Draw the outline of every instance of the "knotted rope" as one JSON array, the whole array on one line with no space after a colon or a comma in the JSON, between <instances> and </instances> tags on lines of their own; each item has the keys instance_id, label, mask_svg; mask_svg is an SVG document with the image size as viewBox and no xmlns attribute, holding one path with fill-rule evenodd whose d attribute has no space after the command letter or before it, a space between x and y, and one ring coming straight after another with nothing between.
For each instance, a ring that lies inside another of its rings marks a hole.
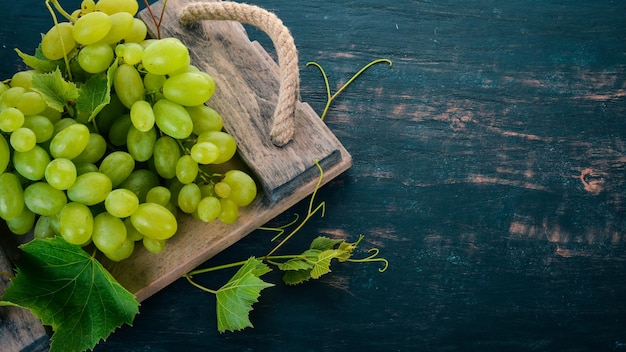
<instances>
[{"instance_id":1,"label":"knotted rope","mask_svg":"<svg viewBox=\"0 0 626 352\"><path fill-rule=\"evenodd\" d=\"M203 20L231 20L255 26L265 32L271 39L276 49L280 71L280 85L277 105L273 117L271 135L272 142L277 146L282 146L286 144L292 139L294 132L294 115L299 96L299 74L297 53L293 38L287 28L276 15L257 6L226 1L212 1L210 2L196 2L188 4L181 12L179 19L182 24L187 25Z\"/></svg>"}]
</instances>

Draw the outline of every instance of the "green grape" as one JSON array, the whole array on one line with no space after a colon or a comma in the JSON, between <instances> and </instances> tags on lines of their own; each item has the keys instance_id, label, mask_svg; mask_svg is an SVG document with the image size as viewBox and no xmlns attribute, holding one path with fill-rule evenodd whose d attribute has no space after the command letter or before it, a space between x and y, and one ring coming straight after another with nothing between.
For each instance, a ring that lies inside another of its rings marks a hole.
<instances>
[{"instance_id":1,"label":"green grape","mask_svg":"<svg viewBox=\"0 0 626 352\"><path fill-rule=\"evenodd\" d=\"M67 117L59 120L55 123L54 124L54 130L53 137L66 128L72 125L78 123L72 118Z\"/></svg>"},{"instance_id":2,"label":"green grape","mask_svg":"<svg viewBox=\"0 0 626 352\"><path fill-rule=\"evenodd\" d=\"M45 111L41 113L41 115L47 117L50 121L53 124L61 120L62 116L62 112L60 112L48 106Z\"/></svg>"},{"instance_id":3,"label":"green grape","mask_svg":"<svg viewBox=\"0 0 626 352\"><path fill-rule=\"evenodd\" d=\"M143 53L143 47L137 43L129 43L124 45L123 56L124 62L130 65L135 65L141 62Z\"/></svg>"},{"instance_id":4,"label":"green grape","mask_svg":"<svg viewBox=\"0 0 626 352\"><path fill-rule=\"evenodd\" d=\"M145 237L160 240L164 240L172 237L177 232L177 224L175 216L166 208L164 206L154 203L142 203L136 212L131 215L131 221L133 226Z\"/></svg>"},{"instance_id":5,"label":"green grape","mask_svg":"<svg viewBox=\"0 0 626 352\"><path fill-rule=\"evenodd\" d=\"M71 160L75 163L95 163L99 160L106 154L107 150L107 143L105 138L101 135L97 133L90 133L89 139L87 145L81 153L76 157Z\"/></svg>"},{"instance_id":6,"label":"green grape","mask_svg":"<svg viewBox=\"0 0 626 352\"><path fill-rule=\"evenodd\" d=\"M83 245L90 242L94 226L94 220L90 209L86 205L75 202L69 202L59 212L58 216L59 234L69 243L77 245Z\"/></svg>"},{"instance_id":7,"label":"green grape","mask_svg":"<svg viewBox=\"0 0 626 352\"><path fill-rule=\"evenodd\" d=\"M178 207L184 212L189 214L194 213L197 209L198 205L201 200L201 192L199 187L194 183L190 183L183 186L180 190L178 194L177 203Z\"/></svg>"},{"instance_id":8,"label":"green grape","mask_svg":"<svg viewBox=\"0 0 626 352\"><path fill-rule=\"evenodd\" d=\"M45 169L50 161L50 157L44 148L38 145L28 151L24 152L15 152L13 155L13 165L15 170L22 176L29 180L35 181L43 179L45 174Z\"/></svg>"},{"instance_id":9,"label":"green grape","mask_svg":"<svg viewBox=\"0 0 626 352\"><path fill-rule=\"evenodd\" d=\"M201 142L193 145L190 151L191 158L199 164L203 164L205 165L213 163L219 158L219 148L214 144L210 142Z\"/></svg>"},{"instance_id":10,"label":"green grape","mask_svg":"<svg viewBox=\"0 0 626 352\"><path fill-rule=\"evenodd\" d=\"M0 96L0 101L1 107L15 107L18 98L27 91L26 90L26 89L22 87L12 87L8 89Z\"/></svg>"},{"instance_id":11,"label":"green grape","mask_svg":"<svg viewBox=\"0 0 626 352\"><path fill-rule=\"evenodd\" d=\"M123 105L130 109L135 102L139 100L144 100L145 94L145 90L141 76L135 67L128 64L121 64L116 70L114 75L113 84L116 93Z\"/></svg>"},{"instance_id":12,"label":"green grape","mask_svg":"<svg viewBox=\"0 0 626 352\"><path fill-rule=\"evenodd\" d=\"M14 150L18 152L26 152L34 148L37 142L36 136L34 132L28 128L20 127L11 133L10 139L10 143Z\"/></svg>"},{"instance_id":13,"label":"green grape","mask_svg":"<svg viewBox=\"0 0 626 352\"><path fill-rule=\"evenodd\" d=\"M94 0L83 0L81 3L81 10L83 13L87 13L95 11L96 6Z\"/></svg>"},{"instance_id":14,"label":"green grape","mask_svg":"<svg viewBox=\"0 0 626 352\"><path fill-rule=\"evenodd\" d=\"M147 101L143 100L138 100L131 106L130 111L130 115L131 121L134 127L140 131L145 132L149 131L154 126L155 122L155 117L153 112L152 107Z\"/></svg>"},{"instance_id":15,"label":"green grape","mask_svg":"<svg viewBox=\"0 0 626 352\"><path fill-rule=\"evenodd\" d=\"M134 251L135 242L127 239L127 240L123 242L120 246L113 251L104 253L106 257L110 260L115 262L119 262L126 259L130 257Z\"/></svg>"},{"instance_id":16,"label":"green grape","mask_svg":"<svg viewBox=\"0 0 626 352\"><path fill-rule=\"evenodd\" d=\"M0 174L0 218L7 220L18 217L22 213L25 204L23 190L21 183L17 175L8 172Z\"/></svg>"},{"instance_id":17,"label":"green grape","mask_svg":"<svg viewBox=\"0 0 626 352\"><path fill-rule=\"evenodd\" d=\"M160 91L164 83L166 79L167 81L167 76L163 75L158 75L150 73L146 73L143 79L144 84L146 91L155 93L156 94Z\"/></svg>"},{"instance_id":18,"label":"green grape","mask_svg":"<svg viewBox=\"0 0 626 352\"><path fill-rule=\"evenodd\" d=\"M226 172L224 177L221 182L228 184L231 188L231 192L228 198L234 201L237 205L241 207L249 205L256 197L257 193L257 189L256 184L252 178L246 173L240 170L230 170Z\"/></svg>"},{"instance_id":19,"label":"green grape","mask_svg":"<svg viewBox=\"0 0 626 352\"><path fill-rule=\"evenodd\" d=\"M136 161L143 162L148 160L152 157L157 137L157 133L154 127L146 132L140 131L133 126L131 126L128 131L127 138L127 148L129 153Z\"/></svg>"},{"instance_id":20,"label":"green grape","mask_svg":"<svg viewBox=\"0 0 626 352\"><path fill-rule=\"evenodd\" d=\"M190 136L193 130L193 123L187 111L181 105L165 99L160 99L153 105L153 109L156 124L162 132L176 139L184 139Z\"/></svg>"},{"instance_id":21,"label":"green grape","mask_svg":"<svg viewBox=\"0 0 626 352\"><path fill-rule=\"evenodd\" d=\"M184 155L179 158L176 164L176 177L181 183L186 184L193 182L196 178L198 174L199 170L198 163L189 155Z\"/></svg>"},{"instance_id":22,"label":"green grape","mask_svg":"<svg viewBox=\"0 0 626 352\"><path fill-rule=\"evenodd\" d=\"M229 160L234 156L236 152L237 146L235 139L229 134L225 132L219 131L207 131L198 136L197 143L208 142L212 143L217 146L219 151L219 155L217 159L211 163L217 164L221 164Z\"/></svg>"},{"instance_id":23,"label":"green grape","mask_svg":"<svg viewBox=\"0 0 626 352\"><path fill-rule=\"evenodd\" d=\"M71 160L80 155L87 146L90 138L90 131L86 125L79 123L74 123L58 132L52 139L49 147L51 155L55 158L66 158Z\"/></svg>"},{"instance_id":24,"label":"green grape","mask_svg":"<svg viewBox=\"0 0 626 352\"><path fill-rule=\"evenodd\" d=\"M143 235L136 230L133 226L130 217L129 217L124 220L124 222L127 233L127 240L136 241L142 240L143 239Z\"/></svg>"},{"instance_id":25,"label":"green grape","mask_svg":"<svg viewBox=\"0 0 626 352\"><path fill-rule=\"evenodd\" d=\"M2 134L0 134L0 174L4 173L8 166L9 162L11 158L11 154L10 150L9 145L6 140Z\"/></svg>"},{"instance_id":26,"label":"green grape","mask_svg":"<svg viewBox=\"0 0 626 352\"><path fill-rule=\"evenodd\" d=\"M238 207L235 202L230 199L226 198L219 199L220 203L220 213L217 218L224 224L230 224L234 223L237 219L239 215L238 211Z\"/></svg>"},{"instance_id":27,"label":"green grape","mask_svg":"<svg viewBox=\"0 0 626 352\"><path fill-rule=\"evenodd\" d=\"M231 194L231 188L229 184L225 182L219 182L214 185L214 191L217 196L221 198L228 198Z\"/></svg>"},{"instance_id":28,"label":"green grape","mask_svg":"<svg viewBox=\"0 0 626 352\"><path fill-rule=\"evenodd\" d=\"M98 172L88 172L78 176L72 186L67 191L67 195L70 200L74 202L79 202L89 206L97 204L104 201L106 197L112 189L111 180L105 174Z\"/></svg>"},{"instance_id":29,"label":"green grape","mask_svg":"<svg viewBox=\"0 0 626 352\"><path fill-rule=\"evenodd\" d=\"M46 110L47 105L43 97L39 92L29 91L24 93L16 99L15 103L15 107L21 111L25 115L35 115L40 114Z\"/></svg>"},{"instance_id":30,"label":"green grape","mask_svg":"<svg viewBox=\"0 0 626 352\"><path fill-rule=\"evenodd\" d=\"M170 202L171 198L171 191L167 188L163 186L157 186L152 188L147 192L145 202L159 204L165 206Z\"/></svg>"},{"instance_id":31,"label":"green grape","mask_svg":"<svg viewBox=\"0 0 626 352\"><path fill-rule=\"evenodd\" d=\"M29 128L31 130L35 133L37 143L42 143L46 142L51 139L54 132L54 126L52 122L46 117L41 115L34 115L30 116L26 116L23 125L23 127Z\"/></svg>"},{"instance_id":32,"label":"green grape","mask_svg":"<svg viewBox=\"0 0 626 352\"><path fill-rule=\"evenodd\" d=\"M214 184L212 183L201 183L203 184L199 184L199 186L201 190L202 197L216 197L216 195L214 191Z\"/></svg>"},{"instance_id":33,"label":"green grape","mask_svg":"<svg viewBox=\"0 0 626 352\"><path fill-rule=\"evenodd\" d=\"M12 132L17 129L23 126L25 119L24 115L19 109L12 107L8 107L10 108L5 108L0 111L0 130L4 132Z\"/></svg>"},{"instance_id":34,"label":"green grape","mask_svg":"<svg viewBox=\"0 0 626 352\"><path fill-rule=\"evenodd\" d=\"M54 237L55 235L54 231L52 227L52 218L48 216L40 216L36 221L33 233L35 238L40 239L45 239Z\"/></svg>"},{"instance_id":35,"label":"green grape","mask_svg":"<svg viewBox=\"0 0 626 352\"><path fill-rule=\"evenodd\" d=\"M89 163L79 163L75 164L76 168L77 176L79 176L89 172L98 172L98 168L95 164Z\"/></svg>"},{"instance_id":36,"label":"green grape","mask_svg":"<svg viewBox=\"0 0 626 352\"><path fill-rule=\"evenodd\" d=\"M24 208L21 214L17 217L10 219L6 220L7 225L9 229L13 234L20 235L24 235L30 232L33 228L35 224L36 215L27 208Z\"/></svg>"},{"instance_id":37,"label":"green grape","mask_svg":"<svg viewBox=\"0 0 626 352\"><path fill-rule=\"evenodd\" d=\"M133 25L130 32L124 39L124 43L140 43L146 39L147 33L147 28L144 22L137 18L133 18Z\"/></svg>"},{"instance_id":38,"label":"green grape","mask_svg":"<svg viewBox=\"0 0 626 352\"><path fill-rule=\"evenodd\" d=\"M62 22L50 29L43 37L41 43L41 50L43 55L50 60L58 60L62 59L70 53L76 46L76 42L73 36L73 25L68 22Z\"/></svg>"},{"instance_id":39,"label":"green grape","mask_svg":"<svg viewBox=\"0 0 626 352\"><path fill-rule=\"evenodd\" d=\"M101 11L107 14L111 15L120 12L126 12L133 16L138 12L139 6L137 0L99 0L95 6L95 11Z\"/></svg>"},{"instance_id":40,"label":"green grape","mask_svg":"<svg viewBox=\"0 0 626 352\"><path fill-rule=\"evenodd\" d=\"M127 108L122 104L117 95L112 93L110 96L110 103L105 106L95 117L95 123L98 131L102 134L107 134L115 121L121 116L127 113ZM125 135L124 137L124 143L125 141Z\"/></svg>"},{"instance_id":41,"label":"green grape","mask_svg":"<svg viewBox=\"0 0 626 352\"><path fill-rule=\"evenodd\" d=\"M210 196L205 197L198 203L196 215L199 220L206 222L210 222L218 218L218 217L221 212L221 204L218 198Z\"/></svg>"},{"instance_id":42,"label":"green grape","mask_svg":"<svg viewBox=\"0 0 626 352\"><path fill-rule=\"evenodd\" d=\"M144 67L148 72L160 75L167 75L179 72L185 72L190 63L190 58L188 49L178 38L165 38L153 42L144 49L142 61Z\"/></svg>"},{"instance_id":43,"label":"green grape","mask_svg":"<svg viewBox=\"0 0 626 352\"><path fill-rule=\"evenodd\" d=\"M133 171L135 167L135 160L129 153L122 151L116 151L107 155L100 164L98 171L108 176L114 188L119 186L123 182L124 182Z\"/></svg>"},{"instance_id":44,"label":"green grape","mask_svg":"<svg viewBox=\"0 0 626 352\"><path fill-rule=\"evenodd\" d=\"M198 136L207 131L220 131L223 126L223 122L221 116L213 109L203 104L195 106L185 107L191 118L193 123L193 134Z\"/></svg>"},{"instance_id":45,"label":"green grape","mask_svg":"<svg viewBox=\"0 0 626 352\"><path fill-rule=\"evenodd\" d=\"M53 187L60 190L67 190L73 185L77 177L77 172L75 164L71 160L63 158L58 158L51 161L48 164L45 170L45 180Z\"/></svg>"},{"instance_id":46,"label":"green grape","mask_svg":"<svg viewBox=\"0 0 626 352\"><path fill-rule=\"evenodd\" d=\"M136 194L129 190L121 188L112 190L106 197L105 200L105 208L109 214L119 218L124 218L128 217L137 210L139 204L139 200L136 195Z\"/></svg>"},{"instance_id":47,"label":"green grape","mask_svg":"<svg viewBox=\"0 0 626 352\"><path fill-rule=\"evenodd\" d=\"M140 203L144 203L146 198L146 194L150 189L159 185L160 181L157 175L153 172L149 170L145 169L137 169L132 172L118 187L128 189L135 193L139 199Z\"/></svg>"},{"instance_id":48,"label":"green grape","mask_svg":"<svg viewBox=\"0 0 626 352\"><path fill-rule=\"evenodd\" d=\"M110 14L109 18L111 22L111 28L104 38L100 42L104 43L111 45L117 43L121 41L131 33L133 27L134 17L130 14L126 12L119 12L112 14Z\"/></svg>"},{"instance_id":49,"label":"green grape","mask_svg":"<svg viewBox=\"0 0 626 352\"><path fill-rule=\"evenodd\" d=\"M153 239L148 237L144 237L142 240L143 245L149 252L157 254L162 252L165 248L166 242L165 240L161 240Z\"/></svg>"},{"instance_id":50,"label":"green grape","mask_svg":"<svg viewBox=\"0 0 626 352\"><path fill-rule=\"evenodd\" d=\"M132 122L129 114L125 114L118 117L113 123L108 133L108 138L111 144L115 146L121 146L126 145L127 141L128 134L128 130L132 127Z\"/></svg>"},{"instance_id":51,"label":"green grape","mask_svg":"<svg viewBox=\"0 0 626 352\"><path fill-rule=\"evenodd\" d=\"M103 212L94 217L92 237L92 241L97 248L104 253L113 252L127 239L127 234L126 227L121 219L106 212Z\"/></svg>"},{"instance_id":52,"label":"green grape","mask_svg":"<svg viewBox=\"0 0 626 352\"><path fill-rule=\"evenodd\" d=\"M77 60L81 68L86 72L94 74L106 71L112 63L114 56L113 50L109 44L100 42L86 45L79 51Z\"/></svg>"},{"instance_id":53,"label":"green grape","mask_svg":"<svg viewBox=\"0 0 626 352\"><path fill-rule=\"evenodd\" d=\"M211 77L210 81L206 76L196 72L186 72L169 77L163 84L163 94L168 99L184 106L196 106L205 103L213 94L215 90L215 82Z\"/></svg>"},{"instance_id":54,"label":"green grape","mask_svg":"<svg viewBox=\"0 0 626 352\"><path fill-rule=\"evenodd\" d=\"M168 136L162 136L155 142L153 157L154 164L157 174L163 178L168 179L176 177L176 169L177 163L181 156L181 152L178 144L175 139Z\"/></svg>"},{"instance_id":55,"label":"green grape","mask_svg":"<svg viewBox=\"0 0 626 352\"><path fill-rule=\"evenodd\" d=\"M91 12L84 15L75 22L72 34L75 41L83 45L87 45L95 43L103 39L111 29L112 25L109 15L103 12L99 12Z\"/></svg>"},{"instance_id":56,"label":"green grape","mask_svg":"<svg viewBox=\"0 0 626 352\"><path fill-rule=\"evenodd\" d=\"M12 76L11 81L11 86L14 87L21 87L26 89L30 89L32 85L33 71L31 70L27 70L25 71L21 71L17 72ZM1 95L1 90L0 93Z\"/></svg>"},{"instance_id":57,"label":"green grape","mask_svg":"<svg viewBox=\"0 0 626 352\"><path fill-rule=\"evenodd\" d=\"M53 187L45 182L38 182L31 184L24 189L24 203L30 210L36 214L46 216L52 216L57 214L67 204L67 198L64 192Z\"/></svg>"}]
</instances>

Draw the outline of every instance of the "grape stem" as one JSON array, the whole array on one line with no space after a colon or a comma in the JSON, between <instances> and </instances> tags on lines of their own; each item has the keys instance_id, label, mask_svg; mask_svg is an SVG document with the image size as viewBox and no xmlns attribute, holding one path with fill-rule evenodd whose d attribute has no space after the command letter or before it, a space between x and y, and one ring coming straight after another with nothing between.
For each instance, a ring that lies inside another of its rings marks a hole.
<instances>
[{"instance_id":1,"label":"grape stem","mask_svg":"<svg viewBox=\"0 0 626 352\"><path fill-rule=\"evenodd\" d=\"M148 0L144 0L144 2L152 20L156 28L156 34L157 38L155 39L161 39L161 33L160 31L167 4L167 0L163 0L163 5L158 21L152 10Z\"/></svg>"},{"instance_id":2,"label":"grape stem","mask_svg":"<svg viewBox=\"0 0 626 352\"><path fill-rule=\"evenodd\" d=\"M387 63L391 67L392 65L392 61L388 59L378 59L369 63L363 67L356 73L343 85L342 85L338 91L331 95L331 90L329 84L328 78L325 71L319 63L315 62L307 62L306 67L310 66L314 66L318 68L322 75L324 81L327 94L327 102L320 119L324 120L327 113L333 100L341 93L354 81L363 73L368 69L376 64L381 63Z\"/></svg>"}]
</instances>

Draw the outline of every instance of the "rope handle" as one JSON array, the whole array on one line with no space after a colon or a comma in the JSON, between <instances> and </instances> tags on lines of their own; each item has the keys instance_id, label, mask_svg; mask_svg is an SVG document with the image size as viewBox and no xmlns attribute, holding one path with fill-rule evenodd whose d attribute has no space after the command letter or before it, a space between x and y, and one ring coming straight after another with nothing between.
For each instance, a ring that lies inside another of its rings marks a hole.
<instances>
[{"instance_id":1,"label":"rope handle","mask_svg":"<svg viewBox=\"0 0 626 352\"><path fill-rule=\"evenodd\" d=\"M277 105L274 112L271 133L271 139L274 145L279 147L285 145L292 139L294 132L294 116L299 97L299 73L297 52L293 38L288 29L276 15L257 6L227 1L212 1L208 2L193 2L185 6L178 17L182 25L188 25L201 20L231 20L255 26L267 34L272 41L276 49L280 71L280 85Z\"/></svg>"}]
</instances>

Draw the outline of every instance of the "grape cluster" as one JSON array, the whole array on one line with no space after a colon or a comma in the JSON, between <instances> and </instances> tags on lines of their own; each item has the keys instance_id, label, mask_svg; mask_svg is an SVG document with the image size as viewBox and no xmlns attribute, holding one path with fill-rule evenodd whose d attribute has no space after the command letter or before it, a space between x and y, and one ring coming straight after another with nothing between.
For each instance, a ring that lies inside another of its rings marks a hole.
<instances>
[{"instance_id":1,"label":"grape cluster","mask_svg":"<svg viewBox=\"0 0 626 352\"><path fill-rule=\"evenodd\" d=\"M110 103L93 117L72 114L71 108L61 112L49 107L42 93L32 86L34 70L19 72L0 85L0 216L14 233L23 234L33 231L37 239L60 235L69 243L86 246L92 244L112 260L119 261L131 255L139 240L148 251L159 253L177 230L177 213L184 212L201 221L236 222L240 208L250 204L257 195L256 183L246 172L234 169L219 173L214 172L215 165L227 163L235 154L237 146L233 137L222 130L222 120L218 112L205 105L216 89L213 78L191 65L188 48L176 38L146 39L146 25L135 17L139 7L136 0L84 0L68 22L58 23L43 36L40 48L47 61L66 60L75 83L90 76L105 73L114 68Z\"/></svg>"}]
</instances>

